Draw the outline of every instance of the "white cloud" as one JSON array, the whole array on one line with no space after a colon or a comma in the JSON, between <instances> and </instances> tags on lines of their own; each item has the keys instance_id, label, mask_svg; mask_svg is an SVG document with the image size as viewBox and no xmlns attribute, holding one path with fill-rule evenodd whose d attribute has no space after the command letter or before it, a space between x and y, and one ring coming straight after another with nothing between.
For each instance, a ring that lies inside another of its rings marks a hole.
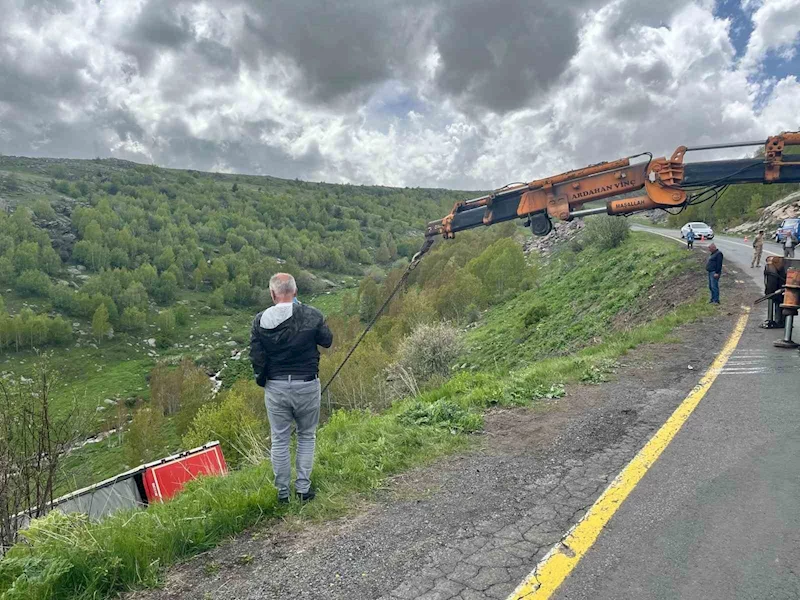
<instances>
[{"instance_id":1,"label":"white cloud","mask_svg":"<svg viewBox=\"0 0 800 600\"><path fill-rule=\"evenodd\" d=\"M800 41L800 0L764 0L758 7L752 15L754 28L749 40L745 54L742 60L742 67L749 70L757 70L761 62L770 51L774 51L786 59L790 59L796 51L796 46Z\"/></svg>"}]
</instances>

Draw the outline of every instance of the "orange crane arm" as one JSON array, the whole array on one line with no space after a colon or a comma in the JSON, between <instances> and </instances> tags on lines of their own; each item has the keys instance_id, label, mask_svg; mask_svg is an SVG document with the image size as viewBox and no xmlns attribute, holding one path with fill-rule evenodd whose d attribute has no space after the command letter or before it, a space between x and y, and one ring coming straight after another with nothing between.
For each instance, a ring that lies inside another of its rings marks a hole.
<instances>
[{"instance_id":1,"label":"orange crane arm","mask_svg":"<svg viewBox=\"0 0 800 600\"><path fill-rule=\"evenodd\" d=\"M594 165L523 184L505 187L483 197L456 203L452 211L442 219L428 223L425 236L431 241L436 237L452 238L456 232L519 218L527 219L534 234L545 235L552 229L551 217L567 221L577 217L595 214L624 215L657 208L666 209L684 207L702 194L721 189L730 184L755 183L787 183L800 182L800 162L793 162L782 153L786 146L800 146L800 132L786 132L763 141L692 147L680 146L669 159L662 157L631 165L631 160L647 153ZM763 146L763 156L751 159L683 163L686 152L746 146ZM596 200L608 200L605 207L579 210L582 205ZM645 194L631 197L630 193L643 189Z\"/></svg>"}]
</instances>

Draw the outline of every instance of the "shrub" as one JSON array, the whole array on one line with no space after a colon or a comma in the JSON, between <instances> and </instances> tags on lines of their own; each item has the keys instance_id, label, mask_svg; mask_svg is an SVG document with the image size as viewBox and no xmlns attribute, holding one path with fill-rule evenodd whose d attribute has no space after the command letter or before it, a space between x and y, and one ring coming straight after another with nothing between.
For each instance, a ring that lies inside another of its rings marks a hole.
<instances>
[{"instance_id":1,"label":"shrub","mask_svg":"<svg viewBox=\"0 0 800 600\"><path fill-rule=\"evenodd\" d=\"M585 229L585 238L588 243L596 246L602 250L608 250L617 247L625 241L629 234L630 226L626 219L613 216L603 215L588 220Z\"/></svg>"},{"instance_id":2,"label":"shrub","mask_svg":"<svg viewBox=\"0 0 800 600\"><path fill-rule=\"evenodd\" d=\"M43 272L36 270L26 270L21 273L16 282L16 288L22 293L27 295L40 296L44 297L48 296L51 287L50 278Z\"/></svg>"},{"instance_id":3,"label":"shrub","mask_svg":"<svg viewBox=\"0 0 800 600\"><path fill-rule=\"evenodd\" d=\"M467 410L451 400L442 398L432 403L416 401L398 415L398 421L409 425L428 426L447 429L454 433L479 431L483 425L483 419L481 415Z\"/></svg>"},{"instance_id":4,"label":"shrub","mask_svg":"<svg viewBox=\"0 0 800 600\"><path fill-rule=\"evenodd\" d=\"M156 337L158 346L162 348L168 348L173 344L176 332L176 325L174 313L170 309L162 311L158 316L157 321L158 331Z\"/></svg>"},{"instance_id":5,"label":"shrub","mask_svg":"<svg viewBox=\"0 0 800 600\"><path fill-rule=\"evenodd\" d=\"M162 431L165 421L162 411L158 408L146 406L136 411L125 440L124 454L128 465L132 466L153 460L161 455L164 448L164 436Z\"/></svg>"},{"instance_id":6,"label":"shrub","mask_svg":"<svg viewBox=\"0 0 800 600\"><path fill-rule=\"evenodd\" d=\"M444 323L429 325L424 324L417 327L400 345L396 362L389 369L389 378L398 381L413 394L417 392L416 383L424 383L436 376L445 377L450 373L450 367L462 350L462 345L459 333L453 326Z\"/></svg>"},{"instance_id":7,"label":"shrub","mask_svg":"<svg viewBox=\"0 0 800 600\"><path fill-rule=\"evenodd\" d=\"M100 304L93 315L92 324L92 333L96 340L99 341L104 337L110 335L112 328L109 319L109 313L105 304Z\"/></svg>"},{"instance_id":8,"label":"shrub","mask_svg":"<svg viewBox=\"0 0 800 600\"><path fill-rule=\"evenodd\" d=\"M223 290L221 288L216 290L210 295L209 300L209 307L215 310L221 310L224 306L225 299Z\"/></svg>"},{"instance_id":9,"label":"shrub","mask_svg":"<svg viewBox=\"0 0 800 600\"><path fill-rule=\"evenodd\" d=\"M227 392L219 403L205 405L199 410L188 431L182 438L183 447L190 448L200 446L214 440L219 440L227 463L233 468L247 461L252 461L260 452L263 459L264 434L265 424L254 412L246 396L238 387Z\"/></svg>"},{"instance_id":10,"label":"shrub","mask_svg":"<svg viewBox=\"0 0 800 600\"><path fill-rule=\"evenodd\" d=\"M523 318L524 327L528 328L534 326L551 313L547 305L543 303L535 303L526 312Z\"/></svg>"},{"instance_id":11,"label":"shrub","mask_svg":"<svg viewBox=\"0 0 800 600\"><path fill-rule=\"evenodd\" d=\"M147 325L146 315L144 311L134 307L129 307L124 309L121 318L120 325L123 330L133 332L142 331Z\"/></svg>"},{"instance_id":12,"label":"shrub","mask_svg":"<svg viewBox=\"0 0 800 600\"><path fill-rule=\"evenodd\" d=\"M189 312L188 308L184 305L177 305L174 310L175 321L178 327L184 327L189 324Z\"/></svg>"}]
</instances>

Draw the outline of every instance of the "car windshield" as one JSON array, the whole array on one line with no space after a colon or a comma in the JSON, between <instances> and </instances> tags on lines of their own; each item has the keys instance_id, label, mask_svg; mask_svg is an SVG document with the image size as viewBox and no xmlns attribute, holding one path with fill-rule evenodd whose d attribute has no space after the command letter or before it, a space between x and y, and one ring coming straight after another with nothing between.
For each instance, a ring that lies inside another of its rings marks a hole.
<instances>
[{"instance_id":1,"label":"car windshield","mask_svg":"<svg viewBox=\"0 0 800 600\"><path fill-rule=\"evenodd\" d=\"M689 223L689 225L693 228L703 228L707 229L710 227L706 224L701 222L696 222L694 223Z\"/></svg>"},{"instance_id":2,"label":"car windshield","mask_svg":"<svg viewBox=\"0 0 800 600\"><path fill-rule=\"evenodd\" d=\"M796 225L799 221L800 223L800 219L787 219L783 221L782 226L783 227L790 227Z\"/></svg>"}]
</instances>

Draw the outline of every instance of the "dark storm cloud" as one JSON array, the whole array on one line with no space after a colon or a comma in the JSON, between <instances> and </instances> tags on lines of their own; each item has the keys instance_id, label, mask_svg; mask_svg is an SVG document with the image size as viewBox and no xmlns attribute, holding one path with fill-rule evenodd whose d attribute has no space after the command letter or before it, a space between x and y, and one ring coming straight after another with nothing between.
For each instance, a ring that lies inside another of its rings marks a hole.
<instances>
[{"instance_id":1,"label":"dark storm cloud","mask_svg":"<svg viewBox=\"0 0 800 600\"><path fill-rule=\"evenodd\" d=\"M441 64L436 76L437 83L444 92L498 113L502 113L525 106L533 96L547 89L561 75L577 48L578 20L574 2L537 2L535 7L529 2L522 0L501 0L489 3L478 0L461 0L444 9L437 20L436 42L441 58Z\"/></svg>"},{"instance_id":2,"label":"dark storm cloud","mask_svg":"<svg viewBox=\"0 0 800 600\"><path fill-rule=\"evenodd\" d=\"M394 0L345 0L341 2L320 2L316 0L249 2L238 50L253 64L277 57L287 60L301 72L294 89L297 96L313 103L323 104L351 97L389 79L413 76L426 52L437 48L441 61L435 81L439 93L457 99L464 109L474 112L489 110L502 113L525 106L532 97L548 88L561 75L577 48L580 11L595 4L596 0L538 1L534 7L528 0L417 0L411 3Z\"/></svg>"},{"instance_id":3,"label":"dark storm cloud","mask_svg":"<svg viewBox=\"0 0 800 600\"><path fill-rule=\"evenodd\" d=\"M344 0L338 2L311 0L280 0L267 2L250 2L244 21L244 35L239 50L252 61L268 60L277 57L288 61L300 71L301 77L295 86L295 93L302 98L321 103L338 100L390 77L394 66L404 61L404 49L397 44L398 32L393 26L393 18L399 14L395 2L384 0Z\"/></svg>"},{"instance_id":4,"label":"dark storm cloud","mask_svg":"<svg viewBox=\"0 0 800 600\"><path fill-rule=\"evenodd\" d=\"M150 0L143 8L130 27L125 37L118 45L119 49L131 55L136 59L140 74L147 74L150 70L159 53L170 50L177 51L190 42L194 37L193 27L187 17L176 14L172 3Z\"/></svg>"}]
</instances>

